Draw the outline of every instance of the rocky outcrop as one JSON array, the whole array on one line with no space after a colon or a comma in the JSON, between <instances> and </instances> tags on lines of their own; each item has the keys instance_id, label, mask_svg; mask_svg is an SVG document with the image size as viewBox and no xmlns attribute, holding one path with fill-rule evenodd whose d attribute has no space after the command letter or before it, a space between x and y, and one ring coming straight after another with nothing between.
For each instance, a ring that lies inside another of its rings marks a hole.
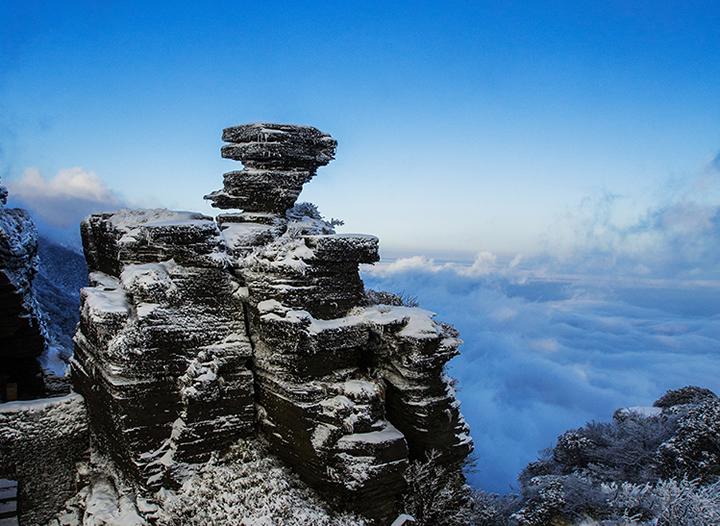
<instances>
[{"instance_id":1,"label":"rocky outcrop","mask_svg":"<svg viewBox=\"0 0 720 526\"><path fill-rule=\"evenodd\" d=\"M227 128L223 132L222 140L231 144L221 147L222 157L243 162L245 168L241 171L232 171L224 174L224 188L206 196L215 207L223 209L240 209L250 213L272 213L284 216L286 210L292 208L304 184L314 176L318 167L328 164L334 157L337 142L328 135L312 127L281 124L256 123Z\"/></svg>"},{"instance_id":2,"label":"rocky outcrop","mask_svg":"<svg viewBox=\"0 0 720 526\"><path fill-rule=\"evenodd\" d=\"M386 305L368 305L358 270L359 264L378 262L378 240L374 236L337 234L311 204L294 204L304 183L333 158L336 140L312 127L257 123L225 129L223 156L244 162L245 169L225 174L224 189L206 196L217 208L241 210L220 215L215 221L202 215L153 210L92 215L81 224L91 287L82 290L81 318L73 361L74 386L86 396L92 426L117 463L148 487L181 482L183 465L201 462L233 438L259 434L274 452L337 506L354 510L372 518L386 519L397 512L408 462L438 450L445 465L457 470L473 446L444 366L461 343L454 328L434 320L434 314L420 309Z\"/></svg>"},{"instance_id":3,"label":"rocky outcrop","mask_svg":"<svg viewBox=\"0 0 720 526\"><path fill-rule=\"evenodd\" d=\"M173 482L172 470L185 463L202 462L230 440L254 433L253 382L248 363L252 354L245 323L239 283L227 270L227 256L219 229L211 219L202 215L155 210L133 211L124 210L117 213L94 215L81 225L92 287L82 289L80 322L72 366L74 387L85 395L94 431L120 467L150 488Z\"/></svg>"},{"instance_id":4,"label":"rocky outcrop","mask_svg":"<svg viewBox=\"0 0 720 526\"><path fill-rule=\"evenodd\" d=\"M42 396L44 386L42 372L38 359L45 349L45 329L40 316L37 302L33 293L32 283L38 267L37 253L38 241L37 232L27 210L6 208L8 192L4 186L0 186L0 400L7 398L8 386L17 386L17 391L12 389L11 397L16 394L18 399L30 399Z\"/></svg>"}]
</instances>

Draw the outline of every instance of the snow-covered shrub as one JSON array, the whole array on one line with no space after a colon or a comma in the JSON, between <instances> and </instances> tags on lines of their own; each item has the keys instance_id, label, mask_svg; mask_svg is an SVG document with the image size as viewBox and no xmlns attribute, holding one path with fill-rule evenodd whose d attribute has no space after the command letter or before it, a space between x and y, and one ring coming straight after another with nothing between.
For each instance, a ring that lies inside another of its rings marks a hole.
<instances>
[{"instance_id":1,"label":"snow-covered shrub","mask_svg":"<svg viewBox=\"0 0 720 526\"><path fill-rule=\"evenodd\" d=\"M718 483L702 486L696 481L689 481L685 478L679 482L673 479L668 481L664 481L659 484L655 491L664 501L664 505L658 521L658 526L704 526L720 524L720 487Z\"/></svg>"},{"instance_id":2,"label":"snow-covered shrub","mask_svg":"<svg viewBox=\"0 0 720 526\"><path fill-rule=\"evenodd\" d=\"M661 480L654 484L602 483L572 475L538 477L530 488L524 490L523 507L512 516L522 526L543 526L557 524L647 526L703 526L720 524L720 483L702 485L699 480L678 479Z\"/></svg>"},{"instance_id":3,"label":"snow-covered shrub","mask_svg":"<svg viewBox=\"0 0 720 526\"><path fill-rule=\"evenodd\" d=\"M587 423L585 427L568 431L559 437L555 447L544 452L544 456L536 462L529 464L518 477L522 485L532 478L545 475L568 475L572 473L580 473L601 481L631 482L635 483L654 482L658 477L656 457L658 446L672 437L678 426L676 414L662 414L649 416L631 411L617 411L610 423Z\"/></svg>"},{"instance_id":4,"label":"snow-covered shrub","mask_svg":"<svg viewBox=\"0 0 720 526\"><path fill-rule=\"evenodd\" d=\"M487 493L481 490L472 490L470 497L463 509L462 515L464 516L467 522L464 524L475 526L509 526L511 519L511 515L519 510L519 498L516 494L511 494L501 497L499 495Z\"/></svg>"},{"instance_id":5,"label":"snow-covered shrub","mask_svg":"<svg viewBox=\"0 0 720 526\"><path fill-rule=\"evenodd\" d=\"M416 460L411 463L404 476L408 486L404 501L405 512L411 515L419 526L435 525L439 526L468 524L465 513L467 505L471 495L470 489L466 484L462 472L453 466L448 467L441 462L440 455L437 451L433 450L428 453L426 461Z\"/></svg>"},{"instance_id":6,"label":"snow-covered shrub","mask_svg":"<svg viewBox=\"0 0 720 526\"><path fill-rule=\"evenodd\" d=\"M289 526L314 525L322 526L365 525L364 519L348 514L334 515L325 510L313 492L295 475L267 452L259 442L248 440L237 443L223 460L206 465L200 473L189 478L177 492L167 492L163 507L170 517L163 526L187 526L219 524L230 526L258 526L285 525Z\"/></svg>"},{"instance_id":7,"label":"snow-covered shrub","mask_svg":"<svg viewBox=\"0 0 720 526\"><path fill-rule=\"evenodd\" d=\"M295 204L293 208L286 211L286 217L291 220L301 221L305 217L318 220L323 220L323 218L315 204L307 202L301 202Z\"/></svg>"},{"instance_id":8,"label":"snow-covered shrub","mask_svg":"<svg viewBox=\"0 0 720 526\"><path fill-rule=\"evenodd\" d=\"M698 480L692 481L685 478L681 480L672 479L654 484L637 485L626 483L615 489L615 494L610 503L611 508L626 521L636 524L651 524L659 526L704 526L720 524L720 485L716 483L711 485L701 485Z\"/></svg>"},{"instance_id":9,"label":"snow-covered shrub","mask_svg":"<svg viewBox=\"0 0 720 526\"><path fill-rule=\"evenodd\" d=\"M713 392L708 389L695 386L687 386L674 390L669 390L661 397L652 404L655 407L667 408L685 404L698 404L718 398Z\"/></svg>"},{"instance_id":10,"label":"snow-covered shrub","mask_svg":"<svg viewBox=\"0 0 720 526\"><path fill-rule=\"evenodd\" d=\"M611 514L609 509L608 498L614 494L607 485L593 479L576 474L568 475L548 475L535 477L521 486L522 508L514 517L523 524L546 524L542 521L560 521L567 520L578 521L584 518L603 519L609 518Z\"/></svg>"},{"instance_id":11,"label":"snow-covered shrub","mask_svg":"<svg viewBox=\"0 0 720 526\"><path fill-rule=\"evenodd\" d=\"M416 308L420 306L419 300L417 295L413 296L403 291L397 296L399 296L402 306Z\"/></svg>"},{"instance_id":12,"label":"snow-covered shrub","mask_svg":"<svg viewBox=\"0 0 720 526\"><path fill-rule=\"evenodd\" d=\"M522 509L513 516L523 525L558 524L645 526L677 526L720 525L720 400L709 390L691 386L666 393L654 405L664 409L657 414L648 414L647 410L617 410L610 423L588 423L585 427L569 431L560 436L555 447L544 451L540 459L528 465L519 476Z\"/></svg>"},{"instance_id":13,"label":"snow-covered shrub","mask_svg":"<svg viewBox=\"0 0 720 526\"><path fill-rule=\"evenodd\" d=\"M607 486L608 490L612 495L608 500L609 507L614 516L620 518L626 522L637 523L637 522L644 523L655 519L662 506L662 502L655 491L654 485L649 483L643 484L634 484L625 482L619 485L613 483Z\"/></svg>"},{"instance_id":14,"label":"snow-covered shrub","mask_svg":"<svg viewBox=\"0 0 720 526\"><path fill-rule=\"evenodd\" d=\"M685 477L693 479L700 479L704 484L716 481L720 475L720 400L715 398L698 405L693 406L684 414L680 416L679 427L674 436L666 441L659 447L658 454L661 473L666 477Z\"/></svg>"},{"instance_id":15,"label":"snow-covered shrub","mask_svg":"<svg viewBox=\"0 0 720 526\"><path fill-rule=\"evenodd\" d=\"M462 471L453 466L444 465L440 460L439 452L433 450L429 453L426 461L417 460L411 463L404 476L409 486L404 498L404 511L413 517L418 525L449 526L506 526L510 524L510 515L519 508L518 495L510 495L502 497L479 490L473 490L466 484ZM471 469L474 461L471 459L465 463L465 469Z\"/></svg>"},{"instance_id":16,"label":"snow-covered shrub","mask_svg":"<svg viewBox=\"0 0 720 526\"><path fill-rule=\"evenodd\" d=\"M385 291L378 291L371 289L365 289L365 298L367 306L376 305L385 305L403 307L401 306L415 308L420 306L417 296L412 296L403 291L399 294L396 294Z\"/></svg>"},{"instance_id":17,"label":"snow-covered shrub","mask_svg":"<svg viewBox=\"0 0 720 526\"><path fill-rule=\"evenodd\" d=\"M516 520L523 526L546 526L566 520L563 512L566 502L562 481L557 477L548 476L543 478L545 480L538 480L535 486L536 494L526 500L523 507L511 517Z\"/></svg>"},{"instance_id":18,"label":"snow-covered shrub","mask_svg":"<svg viewBox=\"0 0 720 526\"><path fill-rule=\"evenodd\" d=\"M329 221L325 220L319 211L316 205L308 202L295 203L293 208L286 211L286 217L289 221L288 226L288 231L290 234L305 235L311 235L334 234L336 226L342 226L345 222L333 218Z\"/></svg>"},{"instance_id":19,"label":"snow-covered shrub","mask_svg":"<svg viewBox=\"0 0 720 526\"><path fill-rule=\"evenodd\" d=\"M637 483L655 481L658 477L657 464L655 460L658 447L672 436L677 429L677 416L670 414L662 414L649 416L636 412L616 412L611 423L605 424L587 424L585 436L596 445L588 464L588 470L594 478L607 481L627 481Z\"/></svg>"},{"instance_id":20,"label":"snow-covered shrub","mask_svg":"<svg viewBox=\"0 0 720 526\"><path fill-rule=\"evenodd\" d=\"M571 467L574 469L587 467L597 450L604 442L597 443L586 435L589 432L585 429L581 428L577 430L571 430L558 437L557 444L553 452L553 459L562 466L567 467ZM594 438L603 438L601 434L593 433ZM587 424L589 430L591 424Z\"/></svg>"}]
</instances>

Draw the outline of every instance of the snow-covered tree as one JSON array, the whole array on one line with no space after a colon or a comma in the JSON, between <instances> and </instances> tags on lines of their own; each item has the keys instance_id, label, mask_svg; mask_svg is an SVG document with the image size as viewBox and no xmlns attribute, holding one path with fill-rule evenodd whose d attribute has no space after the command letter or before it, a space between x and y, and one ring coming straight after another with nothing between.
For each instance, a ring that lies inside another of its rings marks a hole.
<instances>
[{"instance_id":1,"label":"snow-covered tree","mask_svg":"<svg viewBox=\"0 0 720 526\"><path fill-rule=\"evenodd\" d=\"M680 417L678 431L659 447L658 454L661 472L666 477L687 477L693 479L698 479L704 483L715 482L720 476L720 400L716 398L691 407L687 412Z\"/></svg>"}]
</instances>

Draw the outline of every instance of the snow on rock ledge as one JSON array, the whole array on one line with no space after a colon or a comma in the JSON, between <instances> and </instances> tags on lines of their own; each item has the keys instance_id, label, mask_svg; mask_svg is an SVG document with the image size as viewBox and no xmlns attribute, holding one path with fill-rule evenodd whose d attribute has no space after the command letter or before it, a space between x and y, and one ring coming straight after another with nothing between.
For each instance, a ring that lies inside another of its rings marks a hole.
<instances>
[{"instance_id":1,"label":"snow on rock ledge","mask_svg":"<svg viewBox=\"0 0 720 526\"><path fill-rule=\"evenodd\" d=\"M247 367L252 351L245 327L243 304L236 294L240 285L226 269L227 250L216 223L198 214L168 212L164 210L120 211L115 214L95 214L82 222L83 243L93 286L83 289L80 325L75 340L72 375L76 388L86 396L92 424L101 443L118 465L140 482L154 487L174 483L173 471L184 463L206 461L211 453L239 436L247 436L254 431L253 389L252 374Z\"/></svg>"}]
</instances>

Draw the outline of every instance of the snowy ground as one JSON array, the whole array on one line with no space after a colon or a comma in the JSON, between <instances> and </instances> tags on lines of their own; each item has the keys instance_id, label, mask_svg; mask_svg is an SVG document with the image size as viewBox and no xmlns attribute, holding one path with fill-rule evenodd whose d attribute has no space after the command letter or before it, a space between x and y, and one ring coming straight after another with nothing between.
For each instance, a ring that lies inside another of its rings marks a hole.
<instances>
[{"instance_id":1,"label":"snowy ground","mask_svg":"<svg viewBox=\"0 0 720 526\"><path fill-rule=\"evenodd\" d=\"M145 526L152 523L161 526L185 526L217 524L232 526L270 526L274 525L297 526L311 524L319 526L363 526L366 521L350 514L335 514L327 510L315 494L278 460L268 454L259 441L239 441L224 458L215 458L206 464L195 466L194 471L189 471L182 487L176 490L162 489L153 495L143 495L121 476L111 461L94 451L90 464L81 467L81 476L88 483L72 498L50 526Z\"/></svg>"}]
</instances>

